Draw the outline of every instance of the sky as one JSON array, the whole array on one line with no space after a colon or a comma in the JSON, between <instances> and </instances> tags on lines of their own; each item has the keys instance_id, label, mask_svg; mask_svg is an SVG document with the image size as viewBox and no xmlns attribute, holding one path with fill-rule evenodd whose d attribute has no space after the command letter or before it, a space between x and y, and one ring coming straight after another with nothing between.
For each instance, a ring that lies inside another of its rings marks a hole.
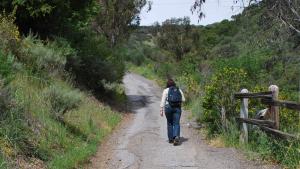
<instances>
[{"instance_id":1,"label":"sky","mask_svg":"<svg viewBox=\"0 0 300 169\"><path fill-rule=\"evenodd\" d=\"M189 16L191 19L191 24L200 25L206 25L221 21L225 19L231 19L231 16L240 13L243 9L241 4L234 4L233 1L235 0L206 0L204 7L203 5L203 10L205 14L205 18L201 19L198 23L198 18L196 14L193 15L190 10L192 5L195 0L152 0L153 4L152 6L152 10L148 13L145 8L140 15L141 19L141 25L151 25L157 21L161 23L167 19L174 17L178 18L179 17Z\"/></svg>"}]
</instances>

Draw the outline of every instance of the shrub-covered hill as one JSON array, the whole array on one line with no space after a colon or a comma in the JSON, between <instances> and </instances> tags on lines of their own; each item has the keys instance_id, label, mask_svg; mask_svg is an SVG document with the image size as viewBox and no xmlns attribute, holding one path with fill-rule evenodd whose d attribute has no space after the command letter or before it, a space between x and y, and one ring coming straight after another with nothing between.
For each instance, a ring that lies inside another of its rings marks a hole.
<instances>
[{"instance_id":1,"label":"shrub-covered hill","mask_svg":"<svg viewBox=\"0 0 300 169\"><path fill-rule=\"evenodd\" d=\"M120 115L101 103L89 93L75 88L70 73L65 71L65 66L68 58L76 56L78 51L72 48L66 40L59 38L52 41L42 41L31 35L25 37L21 37L17 26L14 25L14 17L0 14L0 127L0 168L26 168L30 169L35 168L74 168L78 167L88 159L96 150L99 143L105 136L111 132L121 119Z\"/></svg>"}]
</instances>

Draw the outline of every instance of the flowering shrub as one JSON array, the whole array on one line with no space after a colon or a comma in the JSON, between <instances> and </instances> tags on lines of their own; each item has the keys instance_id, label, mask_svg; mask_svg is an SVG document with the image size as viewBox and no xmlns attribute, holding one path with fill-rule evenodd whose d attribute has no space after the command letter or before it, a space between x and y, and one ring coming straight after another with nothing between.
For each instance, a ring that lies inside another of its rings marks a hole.
<instances>
[{"instance_id":1,"label":"flowering shrub","mask_svg":"<svg viewBox=\"0 0 300 169\"><path fill-rule=\"evenodd\" d=\"M281 107L279 111L280 115L280 129L287 132L292 133L299 133L300 131L300 116L299 112L290 109L284 108ZM279 100L292 100L288 97L289 93L290 92L281 91L279 93Z\"/></svg>"},{"instance_id":2,"label":"flowering shrub","mask_svg":"<svg viewBox=\"0 0 300 169\"><path fill-rule=\"evenodd\" d=\"M14 24L15 18L13 15L7 15L4 13L0 13L0 49L4 50L5 54L6 53L10 52L8 51L17 52L19 46L20 38L20 34L17 26Z\"/></svg>"},{"instance_id":3,"label":"flowering shrub","mask_svg":"<svg viewBox=\"0 0 300 169\"><path fill-rule=\"evenodd\" d=\"M225 68L218 72L214 75L211 80L205 87L205 95L203 99L203 105L204 111L200 120L208 124L208 127L211 134L215 133L219 131L219 126L221 122L221 110L224 109L226 114L226 118L229 119L235 116L238 111L236 110L237 104L234 98L234 94L242 89L242 87L245 87L247 74L244 70L240 69L229 68Z\"/></svg>"}]
</instances>

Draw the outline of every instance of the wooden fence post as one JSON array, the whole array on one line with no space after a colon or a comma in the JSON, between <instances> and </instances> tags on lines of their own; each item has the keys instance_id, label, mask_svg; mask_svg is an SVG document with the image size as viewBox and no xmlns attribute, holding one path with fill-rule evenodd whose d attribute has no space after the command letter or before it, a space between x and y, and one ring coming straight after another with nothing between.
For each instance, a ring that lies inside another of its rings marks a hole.
<instances>
[{"instance_id":1,"label":"wooden fence post","mask_svg":"<svg viewBox=\"0 0 300 169\"><path fill-rule=\"evenodd\" d=\"M221 119L222 127L225 131L227 129L226 118L226 112L225 107L222 106L221 111Z\"/></svg>"},{"instance_id":2,"label":"wooden fence post","mask_svg":"<svg viewBox=\"0 0 300 169\"><path fill-rule=\"evenodd\" d=\"M248 118L248 98L243 98L241 103L240 114L240 118ZM247 143L248 141L248 130L247 125L246 123L242 123L240 137L240 142L243 143ZM250 92L246 89L244 89L240 91L242 92L240 93L248 93Z\"/></svg>"},{"instance_id":3,"label":"wooden fence post","mask_svg":"<svg viewBox=\"0 0 300 169\"><path fill-rule=\"evenodd\" d=\"M272 106L270 107L271 117L274 122L275 122L275 126L274 127L275 129L279 129L279 106ZM279 87L275 85L271 85L269 88L269 91L272 91L272 99L274 100L278 100L279 92Z\"/></svg>"}]
</instances>

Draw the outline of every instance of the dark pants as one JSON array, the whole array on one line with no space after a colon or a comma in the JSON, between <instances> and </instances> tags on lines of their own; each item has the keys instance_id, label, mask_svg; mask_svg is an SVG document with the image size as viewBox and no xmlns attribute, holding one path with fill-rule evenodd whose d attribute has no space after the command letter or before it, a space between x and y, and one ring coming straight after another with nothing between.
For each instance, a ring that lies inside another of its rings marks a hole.
<instances>
[{"instance_id":1,"label":"dark pants","mask_svg":"<svg viewBox=\"0 0 300 169\"><path fill-rule=\"evenodd\" d=\"M173 140L176 136L180 137L180 122L181 112L181 108L173 108L168 105L166 105L165 110L165 114L167 119L167 123L168 135L169 140Z\"/></svg>"}]
</instances>

